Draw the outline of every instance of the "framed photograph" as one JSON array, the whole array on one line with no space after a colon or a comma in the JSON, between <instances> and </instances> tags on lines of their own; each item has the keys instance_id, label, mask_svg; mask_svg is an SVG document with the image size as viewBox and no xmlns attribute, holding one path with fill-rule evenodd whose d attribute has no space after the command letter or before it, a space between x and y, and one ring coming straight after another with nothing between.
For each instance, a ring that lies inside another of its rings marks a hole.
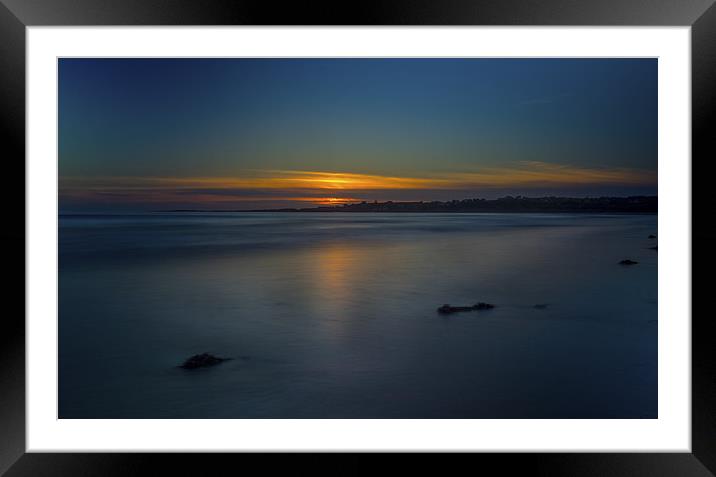
<instances>
[{"instance_id":1,"label":"framed photograph","mask_svg":"<svg viewBox=\"0 0 716 477\"><path fill-rule=\"evenodd\" d=\"M323 12L258 9L253 3L194 2L3 2L0 8L3 110L9 177L25 177L24 190L7 188L9 260L23 261L24 313L8 313L0 372L1 471L16 475L155 473L179 457L183 471L208 469L210 453L222 453L222 464L255 452L462 452L515 471L560 475L713 475L716 463L712 326L692 313L692 157L713 155L714 140L706 125L713 115L716 74L716 10L709 1L643 3L529 2L363 5L348 18Z\"/></svg>"}]
</instances>

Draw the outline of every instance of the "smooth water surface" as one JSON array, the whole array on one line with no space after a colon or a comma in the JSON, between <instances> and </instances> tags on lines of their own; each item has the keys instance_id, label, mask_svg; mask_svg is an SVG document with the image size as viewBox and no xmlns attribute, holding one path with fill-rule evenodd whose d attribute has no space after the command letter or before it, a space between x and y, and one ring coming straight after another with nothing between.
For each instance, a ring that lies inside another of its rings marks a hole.
<instances>
[{"instance_id":1,"label":"smooth water surface","mask_svg":"<svg viewBox=\"0 0 716 477\"><path fill-rule=\"evenodd\" d=\"M59 327L59 415L63 418L657 418L657 253L654 249L657 216L545 214L448 214L226 213L118 216L60 216ZM188 371L176 367L188 357L204 351L234 359L211 368ZM496 309L443 316L435 311L441 304L468 305L480 301L495 303ZM625 257L640 262L630 267L617 264Z\"/></svg>"}]
</instances>

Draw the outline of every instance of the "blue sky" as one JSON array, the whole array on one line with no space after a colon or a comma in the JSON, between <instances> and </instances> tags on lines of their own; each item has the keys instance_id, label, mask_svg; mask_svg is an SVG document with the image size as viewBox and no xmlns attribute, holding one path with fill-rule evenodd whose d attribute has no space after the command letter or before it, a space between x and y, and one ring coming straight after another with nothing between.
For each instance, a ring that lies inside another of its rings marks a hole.
<instances>
[{"instance_id":1,"label":"blue sky","mask_svg":"<svg viewBox=\"0 0 716 477\"><path fill-rule=\"evenodd\" d=\"M65 210L153 210L167 208L265 208L365 200L441 200L508 195L623 195L656 193L657 147L657 59L59 59L59 141L60 207Z\"/></svg>"}]
</instances>

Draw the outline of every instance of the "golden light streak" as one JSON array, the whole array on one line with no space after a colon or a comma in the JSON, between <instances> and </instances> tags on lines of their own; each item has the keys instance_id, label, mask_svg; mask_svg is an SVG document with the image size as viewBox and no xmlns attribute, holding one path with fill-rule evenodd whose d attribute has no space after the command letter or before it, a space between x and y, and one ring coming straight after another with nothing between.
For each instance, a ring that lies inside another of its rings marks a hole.
<instances>
[{"instance_id":1,"label":"golden light streak","mask_svg":"<svg viewBox=\"0 0 716 477\"><path fill-rule=\"evenodd\" d=\"M104 192L121 191L128 192L133 191L195 191L197 197L203 191L228 191L275 190L314 191L387 190L472 189L496 187L526 187L592 185L656 185L656 172L622 168L588 168L532 161L534 162L521 162L509 167L492 167L473 172L436 173L428 177L406 177L338 172L279 170L253 171L241 177L126 177L100 178L61 178L61 189ZM221 200L217 194L213 200ZM319 199L308 197L312 202Z\"/></svg>"}]
</instances>

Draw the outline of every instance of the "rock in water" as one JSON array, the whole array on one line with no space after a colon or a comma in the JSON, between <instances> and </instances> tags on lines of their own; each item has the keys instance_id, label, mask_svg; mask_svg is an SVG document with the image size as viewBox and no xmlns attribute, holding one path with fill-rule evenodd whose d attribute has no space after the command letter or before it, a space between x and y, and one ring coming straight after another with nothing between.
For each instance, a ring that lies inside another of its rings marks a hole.
<instances>
[{"instance_id":1,"label":"rock in water","mask_svg":"<svg viewBox=\"0 0 716 477\"><path fill-rule=\"evenodd\" d=\"M478 303L472 306L458 306L454 307L448 304L445 304L437 309L438 312L442 314L449 314L458 312L480 310L485 310L494 308L495 306L491 304L482 302L478 302Z\"/></svg>"},{"instance_id":2,"label":"rock in water","mask_svg":"<svg viewBox=\"0 0 716 477\"><path fill-rule=\"evenodd\" d=\"M216 365L222 362L229 360L231 358L220 358L215 356L208 353L203 353L201 354L195 355L187 359L180 367L184 369L194 369L198 368L211 366Z\"/></svg>"},{"instance_id":3,"label":"rock in water","mask_svg":"<svg viewBox=\"0 0 716 477\"><path fill-rule=\"evenodd\" d=\"M624 265L634 265L638 263L638 262L630 260L631 259L626 259L621 261L620 260L619 264Z\"/></svg>"},{"instance_id":4,"label":"rock in water","mask_svg":"<svg viewBox=\"0 0 716 477\"><path fill-rule=\"evenodd\" d=\"M535 303L534 308L539 309L546 309L548 306L548 304L536 304Z\"/></svg>"},{"instance_id":5,"label":"rock in water","mask_svg":"<svg viewBox=\"0 0 716 477\"><path fill-rule=\"evenodd\" d=\"M449 314L461 311L467 311L471 310L471 307L454 307L448 304L443 305L437 309L438 312L444 314Z\"/></svg>"},{"instance_id":6,"label":"rock in water","mask_svg":"<svg viewBox=\"0 0 716 477\"><path fill-rule=\"evenodd\" d=\"M650 235L647 237L650 239L655 239L656 237L656 235L652 235L654 234Z\"/></svg>"}]
</instances>

